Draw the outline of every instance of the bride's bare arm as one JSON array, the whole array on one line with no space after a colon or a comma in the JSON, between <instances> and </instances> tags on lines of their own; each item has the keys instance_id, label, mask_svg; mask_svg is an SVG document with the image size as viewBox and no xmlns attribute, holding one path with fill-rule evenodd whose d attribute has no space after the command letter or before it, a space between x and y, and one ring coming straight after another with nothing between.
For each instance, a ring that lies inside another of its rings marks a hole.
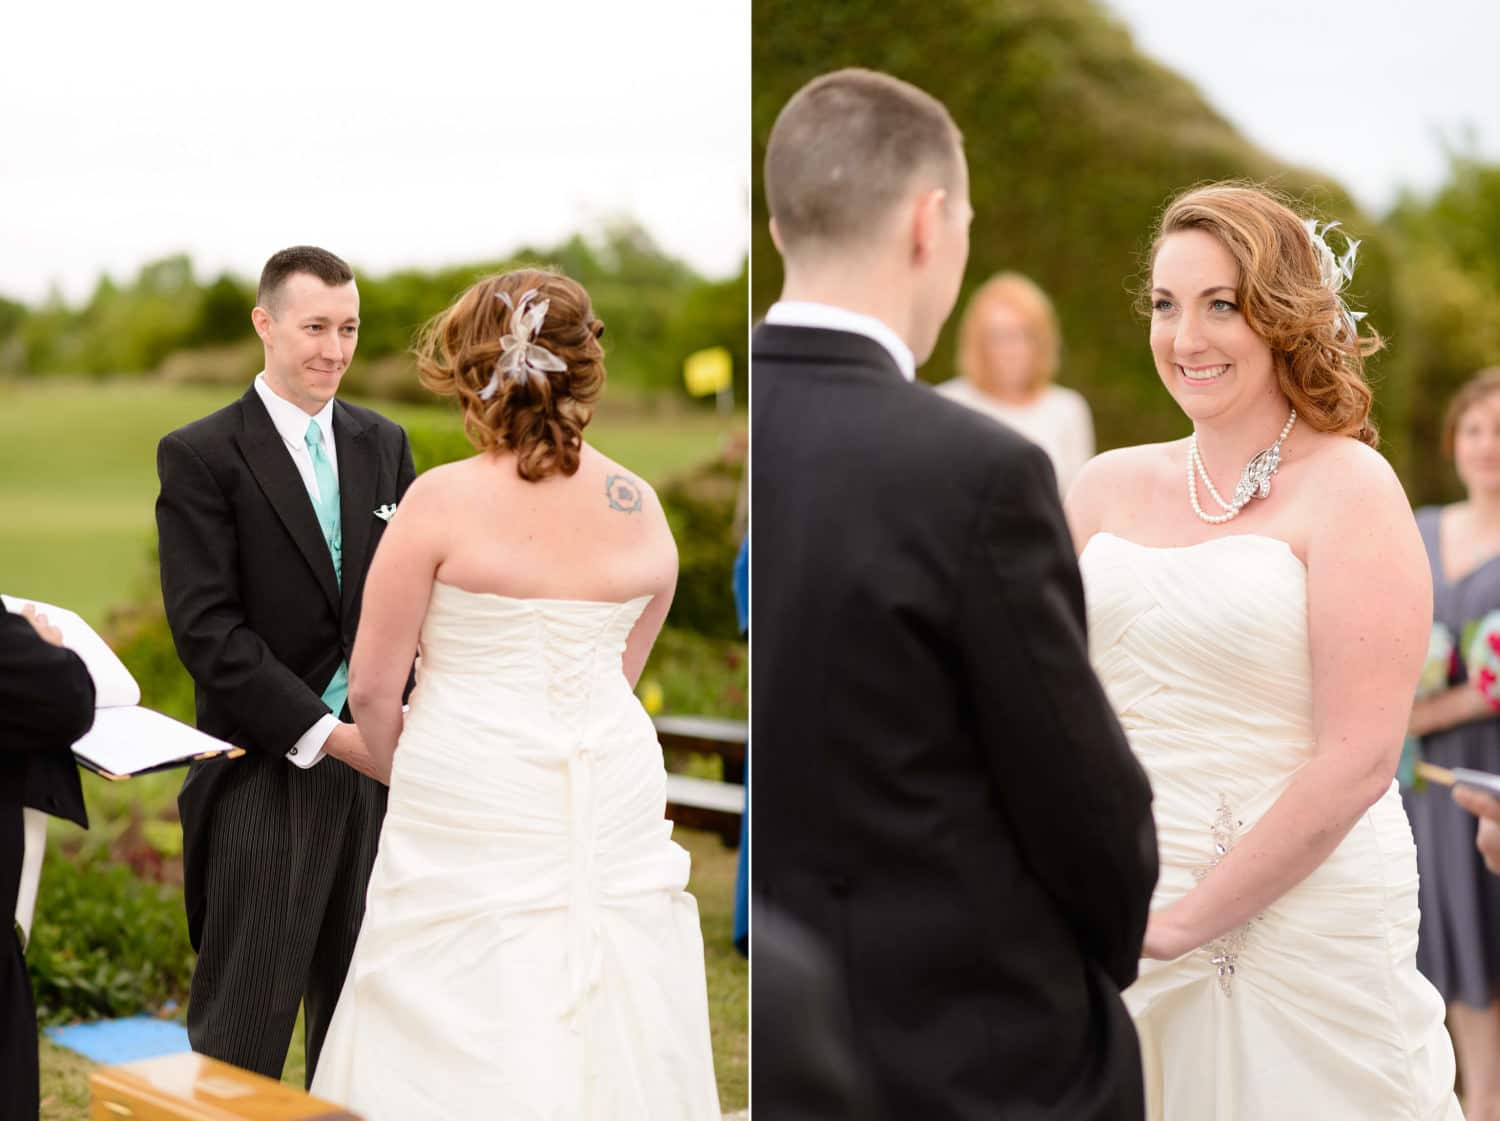
<instances>
[{"instance_id":1,"label":"bride's bare arm","mask_svg":"<svg viewBox=\"0 0 1500 1121\"><path fill-rule=\"evenodd\" d=\"M445 540L443 509L432 493L435 481L427 474L414 482L385 530L369 570L363 594L358 631L350 665L349 704L368 753L382 781L389 783L393 755L403 724L402 695L416 653L418 638Z\"/></svg>"},{"instance_id":2,"label":"bride's bare arm","mask_svg":"<svg viewBox=\"0 0 1500 1121\"><path fill-rule=\"evenodd\" d=\"M678 553L666 516L653 489L644 486L643 495L648 513L655 523L653 533L657 536L651 552L657 557L657 583L652 600L645 609L630 633L622 659L622 669L632 689L636 686L655 642L664 623L674 598L678 573Z\"/></svg>"},{"instance_id":3,"label":"bride's bare arm","mask_svg":"<svg viewBox=\"0 0 1500 1121\"><path fill-rule=\"evenodd\" d=\"M1268 811L1195 890L1152 917L1144 951L1148 957L1172 959L1210 941L1255 916L1317 868L1391 784L1426 648L1431 616L1430 571L1405 496L1389 465L1371 450L1358 445L1338 451L1339 461L1313 476L1325 490L1308 543L1308 608L1315 752Z\"/></svg>"}]
</instances>

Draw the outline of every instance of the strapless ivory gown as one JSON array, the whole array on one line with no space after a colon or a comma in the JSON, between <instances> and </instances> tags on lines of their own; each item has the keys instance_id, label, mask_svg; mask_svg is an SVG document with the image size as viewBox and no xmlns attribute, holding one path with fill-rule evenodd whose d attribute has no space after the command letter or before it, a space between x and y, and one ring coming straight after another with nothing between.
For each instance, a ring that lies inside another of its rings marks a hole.
<instances>
[{"instance_id":1,"label":"strapless ivory gown","mask_svg":"<svg viewBox=\"0 0 1500 1121\"><path fill-rule=\"evenodd\" d=\"M314 1095L349 1106L368 1121L716 1121L720 1117L712 1062L702 941L696 902L687 892L689 854L670 839L662 755L652 725L620 670L623 645L650 597L621 603L511 598L473 593L437 582L421 632L421 670L394 761L389 801L357 946L311 1087Z\"/></svg>"},{"instance_id":2,"label":"strapless ivory gown","mask_svg":"<svg viewBox=\"0 0 1500 1121\"><path fill-rule=\"evenodd\" d=\"M1142 961L1139 980L1123 994L1140 1033L1150 1121L1396 1121L1453 1121L1462 1117L1454 1095L1454 1058L1441 998L1416 969L1417 873L1411 831L1394 782L1319 868L1251 923L1173 962ZM1161 867L1153 911L1180 899L1260 819L1311 755L1314 746L1305 567L1282 540L1256 535L1228 536L1185 548L1151 548L1101 532L1089 541L1080 562L1086 588L1091 658L1152 786Z\"/></svg>"}]
</instances>

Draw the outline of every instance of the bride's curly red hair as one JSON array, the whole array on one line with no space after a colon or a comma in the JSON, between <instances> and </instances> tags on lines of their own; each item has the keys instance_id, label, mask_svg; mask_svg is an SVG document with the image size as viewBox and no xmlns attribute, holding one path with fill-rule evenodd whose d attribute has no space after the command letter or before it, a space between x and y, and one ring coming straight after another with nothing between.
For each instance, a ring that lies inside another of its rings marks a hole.
<instances>
[{"instance_id":1,"label":"bride's curly red hair","mask_svg":"<svg viewBox=\"0 0 1500 1121\"><path fill-rule=\"evenodd\" d=\"M587 291L576 282L558 272L528 268L482 278L424 326L414 348L419 378L424 386L440 395L457 397L462 407L465 433L478 451L513 451L519 476L535 482L554 474L573 475L578 469L583 429L588 423L606 378L600 341L605 325L594 315ZM507 293L513 306L531 288L550 306L533 341L563 360L567 368L538 378L503 379L488 401L481 397L501 357L501 339L510 331L511 310L499 296Z\"/></svg>"},{"instance_id":2,"label":"bride's curly red hair","mask_svg":"<svg viewBox=\"0 0 1500 1121\"><path fill-rule=\"evenodd\" d=\"M1373 395L1364 375L1364 359L1385 345L1377 334L1362 335L1347 321L1342 297L1324 282L1317 253L1303 221L1288 204L1265 188L1234 182L1197 187L1175 198L1164 211L1149 254L1152 263L1165 238L1184 230L1201 230L1218 239L1239 265L1238 302L1247 323L1270 346L1280 387L1305 423L1320 431L1352 436L1372 447L1378 446L1378 433L1370 417ZM1150 315L1149 278L1140 294L1139 309Z\"/></svg>"}]
</instances>

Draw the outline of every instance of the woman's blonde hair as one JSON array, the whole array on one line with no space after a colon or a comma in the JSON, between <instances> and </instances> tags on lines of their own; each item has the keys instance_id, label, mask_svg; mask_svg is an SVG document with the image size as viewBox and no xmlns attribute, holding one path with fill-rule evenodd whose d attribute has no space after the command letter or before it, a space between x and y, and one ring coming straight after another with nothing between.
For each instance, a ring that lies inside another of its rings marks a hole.
<instances>
[{"instance_id":1,"label":"woman's blonde hair","mask_svg":"<svg viewBox=\"0 0 1500 1121\"><path fill-rule=\"evenodd\" d=\"M536 481L554 474L573 475L578 469L583 433L606 378L600 339L605 325L594 316L589 297L581 285L559 273L537 269L522 269L481 279L423 328L415 347L418 375L424 386L440 395L457 397L462 407L465 433L478 451L511 450L516 456L517 471L524 480ZM565 369L536 376L501 377L491 397L483 397L501 358L503 337L511 330L512 306L520 306L522 295L531 290L550 304L532 342L562 359ZM509 295L509 304L498 297Z\"/></svg>"},{"instance_id":2,"label":"woman's blonde hair","mask_svg":"<svg viewBox=\"0 0 1500 1121\"><path fill-rule=\"evenodd\" d=\"M1002 272L992 277L970 297L960 323L958 346L958 367L960 374L970 381L984 382L985 369L984 344L985 320L992 307L1006 305L1019 313L1033 337L1035 358L1027 383L1028 390L1037 390L1050 382L1055 375L1060 361L1061 337L1053 304L1041 288L1024 275L1014 272Z\"/></svg>"},{"instance_id":3,"label":"woman's blonde hair","mask_svg":"<svg viewBox=\"0 0 1500 1121\"><path fill-rule=\"evenodd\" d=\"M1321 431L1352 436L1375 448L1379 436L1370 416L1373 394L1364 376L1364 359L1384 346L1378 334L1360 335L1336 287L1325 278L1320 252L1302 219L1286 203L1264 188L1238 183L1219 183L1191 190L1172 201L1164 211L1149 255L1152 262L1166 237L1187 230L1203 230L1221 243L1238 264L1237 301L1248 325L1269 345L1281 390L1307 425ZM1147 278L1140 294L1140 309L1150 314L1150 282Z\"/></svg>"}]
</instances>

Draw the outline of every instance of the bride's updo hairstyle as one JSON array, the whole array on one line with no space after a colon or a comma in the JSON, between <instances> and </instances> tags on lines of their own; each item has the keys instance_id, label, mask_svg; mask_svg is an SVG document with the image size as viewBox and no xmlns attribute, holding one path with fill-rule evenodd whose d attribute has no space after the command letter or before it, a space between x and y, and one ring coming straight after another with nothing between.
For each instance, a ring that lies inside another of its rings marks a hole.
<instances>
[{"instance_id":1,"label":"bride's updo hairstyle","mask_svg":"<svg viewBox=\"0 0 1500 1121\"><path fill-rule=\"evenodd\" d=\"M414 349L420 382L435 393L459 398L466 437L480 452L508 450L515 454L518 474L527 481L539 481L554 474L573 475L578 469L583 429L588 423L605 381L602 345L603 323L594 315L587 291L567 276L538 269L521 269L481 279L423 328ZM529 332L530 316L546 300L545 317ZM517 347L518 336L529 340L530 360Z\"/></svg>"},{"instance_id":2,"label":"bride's updo hairstyle","mask_svg":"<svg viewBox=\"0 0 1500 1121\"><path fill-rule=\"evenodd\" d=\"M1220 183L1190 190L1170 203L1163 214L1150 253L1151 263L1168 235L1188 230L1202 230L1217 239L1237 262L1239 272L1237 302L1248 325L1269 345L1281 389L1303 422L1320 431L1351 436L1375 448L1379 436L1370 418L1372 392L1364 376L1364 358L1380 349L1384 342L1375 333L1361 335L1339 292L1338 262L1322 238L1315 240L1303 220L1289 206L1265 189L1236 183ZM1140 310L1149 316L1151 305L1149 275L1140 292Z\"/></svg>"}]
</instances>

